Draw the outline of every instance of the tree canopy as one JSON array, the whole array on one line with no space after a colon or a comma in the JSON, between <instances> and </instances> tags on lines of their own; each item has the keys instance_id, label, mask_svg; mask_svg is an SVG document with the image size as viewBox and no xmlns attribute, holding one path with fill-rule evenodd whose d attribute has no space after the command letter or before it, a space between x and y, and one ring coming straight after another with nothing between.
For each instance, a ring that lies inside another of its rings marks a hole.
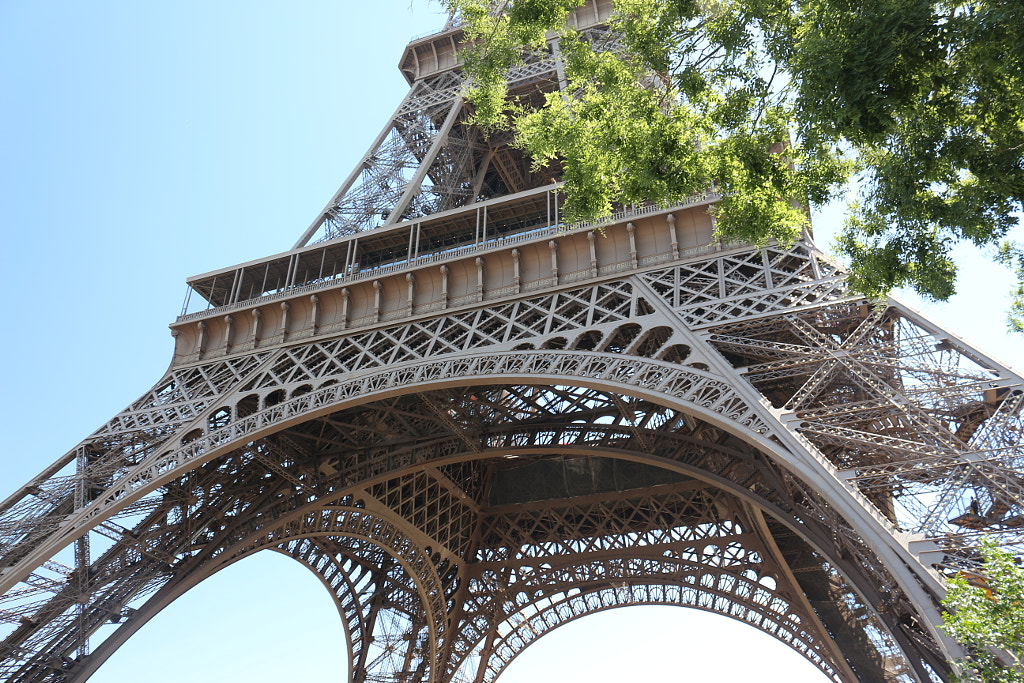
<instances>
[{"instance_id":1,"label":"tree canopy","mask_svg":"<svg viewBox=\"0 0 1024 683\"><path fill-rule=\"evenodd\" d=\"M949 610L943 616L946 632L973 651L968 661L959 662L962 673L960 680L967 682L988 683L1024 683L1024 569L1015 562L1012 555L998 547L993 540L982 540L981 550L984 561L982 573L974 576L959 575L950 580L948 593L943 605ZM989 648L1001 650L1006 661L1000 661Z\"/></svg>"},{"instance_id":2,"label":"tree canopy","mask_svg":"<svg viewBox=\"0 0 1024 683\"><path fill-rule=\"evenodd\" d=\"M1015 269L1022 283L1010 313L1011 326L1024 332L1024 248L1007 240L1024 203L1024 39L1024 2L1013 0L614 0L614 49L566 26L567 14L584 0L443 0L449 9L463 16L469 48L465 58L477 120L486 126L514 129L518 143L541 166L557 160L563 169L568 219L594 219L628 202L671 202L714 187L725 197L715 208L719 235L730 239L791 241L807 223L807 205L820 205L857 189L836 248L850 262L852 288L869 296L880 296L895 287L910 286L925 297L942 300L953 294L957 268L950 249L966 239ZM546 94L543 106L530 108L508 94L504 77L509 67L524 59L524 49L539 50L554 44L563 60L567 88Z\"/></svg>"}]
</instances>

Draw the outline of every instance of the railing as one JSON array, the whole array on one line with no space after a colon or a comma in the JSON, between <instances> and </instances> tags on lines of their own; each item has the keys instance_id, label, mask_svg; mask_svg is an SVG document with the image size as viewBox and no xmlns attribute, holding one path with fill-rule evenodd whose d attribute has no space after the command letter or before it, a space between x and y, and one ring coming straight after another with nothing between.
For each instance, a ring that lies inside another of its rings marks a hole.
<instances>
[{"instance_id":1,"label":"railing","mask_svg":"<svg viewBox=\"0 0 1024 683\"><path fill-rule=\"evenodd\" d=\"M649 205L626 207L598 220L538 227L476 243L429 253L413 258L363 269L353 273L343 273L294 286L266 295L179 316L175 322L181 323L202 319L305 294L312 294L322 290L360 281L374 279L460 258L508 248L526 242L609 226L629 219L711 203L721 198L717 193L708 192L689 197L671 206ZM715 243L681 250L680 256L702 255L721 249L721 245ZM629 269L633 265L628 261L621 264L610 264L599 267L598 272L603 275ZM651 257L644 257L640 262L647 266Z\"/></svg>"},{"instance_id":2,"label":"railing","mask_svg":"<svg viewBox=\"0 0 1024 683\"><path fill-rule=\"evenodd\" d=\"M631 270L634 266L631 259L599 266L596 272L591 267L559 274L556 282L554 277L542 278L517 285L512 284L479 292L471 292L450 298L415 304L410 312L409 306L350 319L344 323L334 323L320 328L321 333L329 333L343 329L350 329L402 319L414 315L420 315L488 301L492 301L519 294L540 290L560 284L566 284ZM718 242L680 250L677 257L688 258L717 252L734 245ZM672 252L663 252L638 259L638 266L643 267L669 262L677 258Z\"/></svg>"}]
</instances>

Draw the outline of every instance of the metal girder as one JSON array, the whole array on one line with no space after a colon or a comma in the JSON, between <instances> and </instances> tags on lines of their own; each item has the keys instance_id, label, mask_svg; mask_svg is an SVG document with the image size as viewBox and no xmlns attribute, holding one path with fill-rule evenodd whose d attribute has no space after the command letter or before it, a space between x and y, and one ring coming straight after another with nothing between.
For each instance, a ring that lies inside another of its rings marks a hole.
<instances>
[{"instance_id":1,"label":"metal girder","mask_svg":"<svg viewBox=\"0 0 1024 683\"><path fill-rule=\"evenodd\" d=\"M11 681L82 681L165 605L229 564L266 548L287 554L314 571L330 590L345 624L353 681L492 682L523 648L564 623L605 609L634 604L667 604L713 611L749 623L794 648L835 681L948 679L947 658L957 650L936 628L943 576L977 565L976 539L986 532L1015 553L1024 550L1024 386L1020 376L898 302L877 305L848 295L842 272L808 242L760 247L716 242L706 210L710 193L672 207L626 206L600 224L563 225L546 175L533 171L504 138L483 139L460 102L462 78L455 64L420 78L349 178L298 242L336 238L345 278L307 281L294 277L305 251L274 261L285 283L271 297L239 298L232 283L209 311L177 320L172 368L149 391L0 505L0 676ZM555 59L541 52L509 74L511 91L528 100L559 88ZM360 272L355 238L381 224L373 270ZM601 49L615 49L616 36L587 23L583 32ZM421 249L422 230L403 219L440 213Z\"/></svg>"},{"instance_id":2,"label":"metal girder","mask_svg":"<svg viewBox=\"0 0 1024 683\"><path fill-rule=\"evenodd\" d=\"M458 392L442 400L426 399L419 410L387 410L388 418L352 431L356 422L344 412L315 417L321 406L335 404L346 396L362 396L362 404L392 387L450 380L462 376L475 382L486 376L536 377L536 381L563 382L572 377L615 383L627 391L669 396L693 415L729 424L768 447L764 437L786 429L788 424L771 422L770 413L749 404L708 371L649 359L679 340L671 334L659 345L631 344L631 348L649 358L576 351L510 351L527 340L540 349L544 339L564 335L573 329L593 328L609 340L626 324L653 329L665 323L660 314L630 315L637 297L627 279L616 285L598 283L579 289L565 288L551 294L533 294L511 304L440 316L433 321L422 321L365 332L355 329L334 341L314 341L289 347L287 353L267 351L258 362L212 361L187 371L175 370L172 374L192 378L182 388L180 401L194 401L194 397L219 385L221 396L211 395L206 405L224 406L230 419L222 426L207 425L203 433L178 447L193 456L180 461L182 482L167 485L161 498L145 492L150 476L137 478L139 497L122 508L115 498L106 504L108 512L97 515L131 520L131 512L156 511L156 517L170 513L176 527L159 532L127 527L122 531L105 523L90 533L123 534L114 544L119 553L138 553L149 558L150 575L143 572L118 591L93 602L96 613L121 615L125 604L154 589L175 559L213 542L219 526L233 513L238 514L237 502L199 502L203 478L219 479L238 495L269 495L263 475L255 478L252 490L230 474L231 459L226 460L227 473L214 468L197 479L197 475L211 465L201 465L212 444L228 445L234 439L251 453L237 462L261 467L285 496L315 490L309 476L328 476L355 483L426 460L443 462L458 453L473 453L475 458L536 444L615 448L634 441L640 451L649 452L656 441L646 429L660 422L678 428L686 422L639 411L633 398L628 404L618 395L550 389L539 392L527 386L508 386L468 396ZM814 416L832 429L832 441L817 441L828 457L838 457L832 447L838 435L847 434L846 443L860 439L871 446L877 459L878 447L888 447L889 463L871 463L880 468L889 467L888 478L902 477L904 487L915 481L908 479L905 471L914 469L915 461L899 453L911 453L930 468L916 478L939 482L953 476L935 455L935 447L946 444L951 437L936 440L920 430L922 425L935 429L935 418L903 422L893 421L893 403L879 404L876 398L839 408L827 401L800 414L805 420L794 425L814 441L823 429L815 430ZM806 307L806 313L795 313L782 307L776 317L758 316L745 323L735 323L725 333L714 330L706 336L710 345L721 343L729 361L739 368L755 368L756 364L733 357L742 352L756 358L759 353L805 355L805 363L834 363L836 358L808 345L787 342L780 329L791 330L825 319L832 324L850 314L863 324L858 307L841 301ZM143 429L129 437L92 445L97 475L89 474L90 480L111 486L117 473L135 471L148 460L164 469L169 461L160 446L173 442L161 427L150 427L156 439ZM28 512L28 517L4 520L15 535L12 549L18 546L17 539L36 538L27 528L44 537L75 514L71 507L62 516L51 514L31 518L41 499L48 502L49 510L60 511L63 497L71 496L81 476L55 480L39 490L51 492L41 496L32 494L33 503L12 506L14 510ZM73 620L68 608L78 609L69 592L43 610L39 603L26 600L24 591L33 586L26 582L11 595L27 614L68 614L48 623L49 631ZM278 437L289 444L281 450L250 439L266 426L282 420L292 421L307 410L309 425L319 425L314 433L290 431ZM500 415L509 420L536 422L537 430L529 438L491 429L461 426L484 414ZM729 458L717 463L713 457L697 468L749 484L756 473L738 467L739 461ZM989 414L996 424L976 433L999 433L1004 442L1008 437L998 429L998 424L1013 424L1020 407L1014 394L1010 394ZM590 423L555 425L542 422L562 412L585 409ZM311 382L326 384L323 390L313 390L262 408L258 405L280 391L285 395ZM411 428L419 440L373 446L373 434L378 438ZM959 369L953 375L961 385L971 385L961 396L967 397L979 390L978 369L966 373ZM871 501L885 502L869 495L881 486L866 475L848 479L854 485L860 485ZM816 513L840 530L844 526L823 500L815 504ZM110 558L95 561L113 578L126 560ZM969 561L971 557L947 552L956 547L943 537L946 563ZM149 402L143 401L128 408L129 416L115 418L112 424L125 424L133 410L153 412ZM725 433L711 422L702 427L703 439L720 439ZM887 334L878 348L893 358L900 348ZM877 425L887 419L901 433L897 437L878 431ZM471 547L471 534L457 545L442 545L463 554ZM261 398L251 410L243 410L248 391ZM507 350L499 354L480 354L481 343ZM835 379L828 391L845 390L850 380ZM233 378L245 390L239 390L227 378L218 385L209 383L211 377ZM644 276L645 282L664 277L655 269ZM1012 468L1001 488L1015 485ZM341 374L350 378L351 387L333 380ZM97 509L104 504L97 492L90 503ZM811 499L813 488L805 488L801 497L805 502ZM602 417L615 420L612 426L591 421ZM862 547L860 553L870 566L870 551ZM795 314L807 318L801 322L784 321ZM878 584L899 588L891 577ZM307 475L295 465L307 460ZM487 332L497 325L507 329L503 333ZM875 374L868 388L883 380ZM567 335L583 344L584 335ZM421 524L430 517L411 515ZM412 375L402 366L414 362ZM856 428L844 426L844 421L853 419ZM235 405L224 401L226 396L234 396ZM92 633L103 623L95 618ZM178 431L191 430L192 424L185 424ZM856 533L851 527L845 531L852 538ZM238 372L237 368L249 369L250 375ZM865 431L865 424L876 425L871 431ZM799 247L792 254L802 259ZM100 605L118 604L115 610ZM904 526L905 520L890 520ZM100 450L109 443L111 451ZM770 336L777 341L763 343ZM861 463L859 471L869 473ZM918 352L913 363L921 362ZM903 417L905 408L895 412ZM106 427L97 434L110 433ZM913 611L905 605L902 612Z\"/></svg>"}]
</instances>

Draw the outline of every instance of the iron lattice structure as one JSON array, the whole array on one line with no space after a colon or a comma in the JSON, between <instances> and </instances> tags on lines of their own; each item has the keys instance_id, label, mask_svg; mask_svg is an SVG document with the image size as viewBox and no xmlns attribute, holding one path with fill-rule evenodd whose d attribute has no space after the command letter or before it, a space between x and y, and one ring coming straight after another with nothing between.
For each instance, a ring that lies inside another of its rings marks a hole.
<instances>
[{"instance_id":1,"label":"iron lattice structure","mask_svg":"<svg viewBox=\"0 0 1024 683\"><path fill-rule=\"evenodd\" d=\"M218 570L265 548L288 554L322 578L344 619L353 681L493 681L529 643L570 620L623 605L677 605L711 611L746 622L793 647L835 681L924 681L948 678L946 658L957 650L935 628L945 575L977 566L977 537L986 532L1017 553L1022 549L1022 377L896 301L874 306L848 294L842 273L807 239L786 248L723 244L712 237L708 194L673 206L627 206L600 225L561 223L556 171L537 173L517 150L467 124L455 51L460 29L453 27L411 43L401 63L412 89L365 157L291 252L192 278L188 285L208 306L172 323L176 351L170 369L149 391L0 505L1 675L9 681L83 681L155 613ZM536 54L509 76L515 92L527 100L559 88L558 65L550 54ZM578 9L572 20L596 42L612 47L604 1Z\"/></svg>"}]
</instances>

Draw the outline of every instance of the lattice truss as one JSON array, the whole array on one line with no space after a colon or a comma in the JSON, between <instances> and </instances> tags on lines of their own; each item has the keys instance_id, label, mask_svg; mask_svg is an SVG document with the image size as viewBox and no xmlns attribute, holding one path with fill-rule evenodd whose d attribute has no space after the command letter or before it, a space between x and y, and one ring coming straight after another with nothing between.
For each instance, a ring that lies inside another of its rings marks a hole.
<instances>
[{"instance_id":1,"label":"lattice truss","mask_svg":"<svg viewBox=\"0 0 1024 683\"><path fill-rule=\"evenodd\" d=\"M519 650L547 630L589 613L625 604L667 604L698 607L741 619L785 641L840 681L853 665L842 661L825 634L839 632L859 642L855 666L879 679L901 680L907 663L885 660L900 651L864 600L883 600L892 578L862 575L860 592L803 541L736 498L738 490L784 517L780 507L801 499L800 526L812 527L825 545L835 521L815 493L722 430L678 412L592 389L508 385L474 387L406 396L324 416L194 469L150 497L154 511L129 527L122 515L120 534L89 567L85 603L70 585L7 600L36 618L22 619L4 645L20 648L3 672L13 680L48 680L66 665L75 673L73 654L83 633L109 636L91 657L96 663L168 601L224 566L262 548L278 548L322 575L345 616L355 680L431 680L430 671L491 681ZM610 457L567 459L566 453L641 453L669 458L687 470L712 474L737 491L649 467L619 464ZM549 474L552 465L564 468L568 489L540 493L532 477ZM815 607L801 596L813 589L846 606L842 615ZM363 476L353 491L351 472L367 468L378 476ZM420 469L410 465L424 459L424 441L433 455ZM128 621L110 635L110 621ZM903 604L891 613L907 615Z\"/></svg>"},{"instance_id":2,"label":"lattice truss","mask_svg":"<svg viewBox=\"0 0 1024 683\"><path fill-rule=\"evenodd\" d=\"M1022 414L1024 395L1019 377L936 329L917 314L899 305L882 308L855 303L804 313L714 327L709 339L774 406L791 414L795 429L809 439L897 528L936 540L947 553L947 566L966 566L977 560L975 539L983 533L996 537L1002 545L1019 553L1024 550Z\"/></svg>"},{"instance_id":3,"label":"lattice truss","mask_svg":"<svg viewBox=\"0 0 1024 683\"><path fill-rule=\"evenodd\" d=\"M1019 376L897 302L875 307L846 294L842 273L807 242L787 247L727 246L700 257L654 254L511 291L502 290L395 320L346 322L309 337L176 365L148 392L0 504L0 677L12 681L82 681L161 608L221 569L264 549L286 553L320 576L342 615L353 682L492 682L526 646L564 623L620 605L652 604L694 607L736 618L787 643L835 681L924 681L948 678L947 657L934 626L940 574L976 568L978 536L985 532L1016 553L1024 552L1024 383ZM472 125L457 64L417 80L360 163L299 242L333 238L547 185L559 170L538 171L502 135L485 136ZM528 101L560 88L555 56L540 51L508 74L512 93ZM592 27L584 32L598 50L617 50L616 34ZM927 547L917 556L903 545L908 537Z\"/></svg>"},{"instance_id":4,"label":"lattice truss","mask_svg":"<svg viewBox=\"0 0 1024 683\"><path fill-rule=\"evenodd\" d=\"M325 577L344 615L355 680L493 680L522 648L557 625L601 609L628 604L674 604L718 611L770 632L838 680L922 680L945 675L943 655L917 607L852 522L786 462L783 438L792 433L837 470L894 531L916 532L940 547L930 561L940 568L972 566L977 535L988 531L1010 548L1020 548L1021 378L896 303L880 309L844 297L840 274L805 244L791 248L744 249L514 298L172 369L152 390L3 503L0 509L1 577L11 588L0 602L2 676L18 681L81 679L162 606L222 567L264 547L285 551ZM544 466L577 488L544 488ZM633 472L618 459L647 463Z\"/></svg>"},{"instance_id":5,"label":"lattice truss","mask_svg":"<svg viewBox=\"0 0 1024 683\"><path fill-rule=\"evenodd\" d=\"M691 480L674 485L666 484L639 500L612 493L555 505L547 501L495 511L484 520L480 565L468 583L455 652L461 655L462 679L491 681L532 641L554 628L585 615L623 605L658 604L689 606L728 614L752 624L790 644L829 673L833 673L821 643L799 615L798 598L778 588L767 550L735 520L744 517L742 511L731 511L724 495ZM587 529L588 535L581 538L580 529Z\"/></svg>"},{"instance_id":6,"label":"lattice truss","mask_svg":"<svg viewBox=\"0 0 1024 683\"><path fill-rule=\"evenodd\" d=\"M417 80L353 173L346 180L299 243L327 240L388 224L433 214L496 196L516 193L553 182L558 169L539 171L511 143L511 136L497 133L486 134L470 122L471 108L463 102L464 76L456 69ZM511 95L536 103L545 93L559 88L555 56L544 50L524 55L523 63L512 68L507 75ZM590 27L580 33L598 52L620 49L621 36L601 27Z\"/></svg>"},{"instance_id":7,"label":"lattice truss","mask_svg":"<svg viewBox=\"0 0 1024 683\"><path fill-rule=\"evenodd\" d=\"M368 151L359 166L331 200L318 221L316 232L317 240L325 240L384 225L444 211L494 195L527 190L526 169L521 156L509 148L506 140L486 141L480 129L468 123L469 108L462 101L463 78L458 72L448 72L415 82L388 124ZM554 72L554 62L549 55L539 55L509 75L511 85L527 83ZM509 185L501 187L484 186L485 174L492 159Z\"/></svg>"},{"instance_id":8,"label":"lattice truss","mask_svg":"<svg viewBox=\"0 0 1024 683\"><path fill-rule=\"evenodd\" d=\"M449 71L431 79L426 79L415 83L385 129L365 156L359 168L331 201L325 212L325 237L329 238L375 227L388 219L390 210L397 206L408 184L430 152L442 144L453 126L447 117L457 116L461 106L461 79ZM456 157L469 153L471 141L461 140L459 145L449 145Z\"/></svg>"}]
</instances>

